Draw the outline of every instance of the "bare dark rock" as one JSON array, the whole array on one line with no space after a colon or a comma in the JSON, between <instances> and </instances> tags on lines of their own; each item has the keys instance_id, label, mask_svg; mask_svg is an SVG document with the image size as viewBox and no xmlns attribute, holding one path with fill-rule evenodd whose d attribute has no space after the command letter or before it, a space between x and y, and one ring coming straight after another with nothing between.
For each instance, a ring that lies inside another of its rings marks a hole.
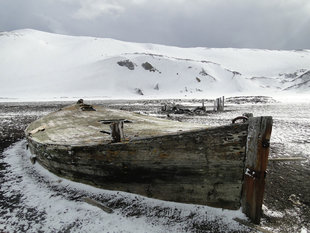
<instances>
[{"instance_id":1,"label":"bare dark rock","mask_svg":"<svg viewBox=\"0 0 310 233\"><path fill-rule=\"evenodd\" d=\"M208 74L203 68L202 69L199 74L203 76L207 76Z\"/></svg>"},{"instance_id":2,"label":"bare dark rock","mask_svg":"<svg viewBox=\"0 0 310 233\"><path fill-rule=\"evenodd\" d=\"M144 95L143 91L139 88L135 88L135 93L140 95Z\"/></svg>"},{"instance_id":3,"label":"bare dark rock","mask_svg":"<svg viewBox=\"0 0 310 233\"><path fill-rule=\"evenodd\" d=\"M134 69L136 65L134 63L127 59L128 60L118 61L117 63L118 65L127 67L129 70L134 70Z\"/></svg>"},{"instance_id":4,"label":"bare dark rock","mask_svg":"<svg viewBox=\"0 0 310 233\"><path fill-rule=\"evenodd\" d=\"M146 70L151 71L149 72L154 72L158 70L152 66L149 62L146 62L142 64L142 67Z\"/></svg>"},{"instance_id":5,"label":"bare dark rock","mask_svg":"<svg viewBox=\"0 0 310 233\"><path fill-rule=\"evenodd\" d=\"M279 76L283 76L286 80L287 78L287 81L290 81L297 78L298 77L298 73L300 72L303 73L307 71L306 69L301 69L293 73L280 73Z\"/></svg>"},{"instance_id":6,"label":"bare dark rock","mask_svg":"<svg viewBox=\"0 0 310 233\"><path fill-rule=\"evenodd\" d=\"M212 81L216 81L216 78L209 74L202 68L202 69L199 73L199 75L204 76L212 80Z\"/></svg>"},{"instance_id":7,"label":"bare dark rock","mask_svg":"<svg viewBox=\"0 0 310 233\"><path fill-rule=\"evenodd\" d=\"M236 75L240 75L242 74L236 71L232 71L232 72L234 76Z\"/></svg>"},{"instance_id":8,"label":"bare dark rock","mask_svg":"<svg viewBox=\"0 0 310 233\"><path fill-rule=\"evenodd\" d=\"M159 90L159 84L157 83L154 88L155 90Z\"/></svg>"},{"instance_id":9,"label":"bare dark rock","mask_svg":"<svg viewBox=\"0 0 310 233\"><path fill-rule=\"evenodd\" d=\"M294 82L294 84L289 87L288 87L282 90L288 90L304 88L307 89L310 85L310 70L306 72L299 76L290 82ZM295 83L298 82L297 84Z\"/></svg>"}]
</instances>

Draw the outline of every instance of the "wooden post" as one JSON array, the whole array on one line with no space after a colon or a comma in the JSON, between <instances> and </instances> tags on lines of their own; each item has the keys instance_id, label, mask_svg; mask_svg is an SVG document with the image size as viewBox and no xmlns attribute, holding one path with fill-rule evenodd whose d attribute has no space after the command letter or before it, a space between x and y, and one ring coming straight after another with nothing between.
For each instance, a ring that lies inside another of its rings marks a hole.
<instances>
[{"instance_id":1,"label":"wooden post","mask_svg":"<svg viewBox=\"0 0 310 233\"><path fill-rule=\"evenodd\" d=\"M272 117L269 116L265 117L257 117L249 118L248 135L246 149L245 171L243 183L241 202L242 206L242 211L250 218L253 223L258 224L260 223L260 221L262 210L263 197L265 185L265 176L267 167L272 127Z\"/></svg>"},{"instance_id":2,"label":"wooden post","mask_svg":"<svg viewBox=\"0 0 310 233\"><path fill-rule=\"evenodd\" d=\"M214 111L219 111L219 98L216 98L214 102Z\"/></svg>"},{"instance_id":3,"label":"wooden post","mask_svg":"<svg viewBox=\"0 0 310 233\"><path fill-rule=\"evenodd\" d=\"M203 99L202 101L202 110L205 111L206 111L205 103Z\"/></svg>"},{"instance_id":4,"label":"wooden post","mask_svg":"<svg viewBox=\"0 0 310 233\"><path fill-rule=\"evenodd\" d=\"M223 101L221 96L219 99L219 111L223 111Z\"/></svg>"},{"instance_id":5,"label":"wooden post","mask_svg":"<svg viewBox=\"0 0 310 233\"><path fill-rule=\"evenodd\" d=\"M214 111L219 111L219 98L216 98L214 102Z\"/></svg>"},{"instance_id":6,"label":"wooden post","mask_svg":"<svg viewBox=\"0 0 310 233\"><path fill-rule=\"evenodd\" d=\"M224 96L216 99L215 98L214 105L214 111L224 111Z\"/></svg>"},{"instance_id":7,"label":"wooden post","mask_svg":"<svg viewBox=\"0 0 310 233\"><path fill-rule=\"evenodd\" d=\"M112 142L122 142L120 141L124 138L123 129L123 125L124 121L120 120L121 121L115 121L110 124L112 140Z\"/></svg>"},{"instance_id":8,"label":"wooden post","mask_svg":"<svg viewBox=\"0 0 310 233\"><path fill-rule=\"evenodd\" d=\"M164 104L162 107L162 111L167 111L167 104Z\"/></svg>"},{"instance_id":9,"label":"wooden post","mask_svg":"<svg viewBox=\"0 0 310 233\"><path fill-rule=\"evenodd\" d=\"M218 110L218 111L222 111L222 98L218 98L219 103Z\"/></svg>"}]
</instances>

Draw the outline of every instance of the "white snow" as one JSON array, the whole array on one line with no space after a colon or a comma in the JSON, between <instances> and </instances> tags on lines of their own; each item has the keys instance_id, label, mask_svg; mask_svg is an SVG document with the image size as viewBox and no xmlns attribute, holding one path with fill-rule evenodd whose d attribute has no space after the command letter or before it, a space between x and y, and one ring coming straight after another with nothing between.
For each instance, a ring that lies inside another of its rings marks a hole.
<instances>
[{"instance_id":1,"label":"white snow","mask_svg":"<svg viewBox=\"0 0 310 233\"><path fill-rule=\"evenodd\" d=\"M283 218L284 214L283 212L276 211L269 209L264 205L263 204L262 209L265 215L272 217L279 218Z\"/></svg>"},{"instance_id":2,"label":"white snow","mask_svg":"<svg viewBox=\"0 0 310 233\"><path fill-rule=\"evenodd\" d=\"M305 83L309 76L299 77L310 70L310 50L294 51L283 51L250 49L216 48L182 48L152 44L144 44L124 42L107 38L77 37L54 34L27 29L0 33L0 64L1 76L0 97L0 101L38 100L51 99L55 98L60 99L87 97L94 99L145 98L197 98L224 95L244 95L249 94L286 96L293 93L310 95L309 84ZM118 61L129 60L134 63L134 70L118 65ZM153 72L144 69L141 64L148 62L157 70ZM141 89L144 95L140 96L135 91L136 87ZM289 92L282 90L297 84L301 86L291 88ZM158 85L158 90L154 89Z\"/></svg>"}]
</instances>

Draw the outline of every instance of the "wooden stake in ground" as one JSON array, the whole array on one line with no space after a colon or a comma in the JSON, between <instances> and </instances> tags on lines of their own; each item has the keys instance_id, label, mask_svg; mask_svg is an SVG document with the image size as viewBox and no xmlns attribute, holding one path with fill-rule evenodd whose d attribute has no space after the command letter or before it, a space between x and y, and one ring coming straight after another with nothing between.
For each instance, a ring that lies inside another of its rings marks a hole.
<instances>
[{"instance_id":1,"label":"wooden stake in ground","mask_svg":"<svg viewBox=\"0 0 310 233\"><path fill-rule=\"evenodd\" d=\"M223 96L224 97L217 98L214 102L214 111L224 111L224 101L225 97Z\"/></svg>"},{"instance_id":2,"label":"wooden stake in ground","mask_svg":"<svg viewBox=\"0 0 310 233\"><path fill-rule=\"evenodd\" d=\"M124 121L120 120L119 121L115 121L110 124L112 140L112 142L121 142L121 141L123 138L124 137L123 128Z\"/></svg>"},{"instance_id":3,"label":"wooden stake in ground","mask_svg":"<svg viewBox=\"0 0 310 233\"><path fill-rule=\"evenodd\" d=\"M245 172L244 177L242 196L242 210L254 223L259 224L261 216L262 210L263 197L265 185L265 176L267 167L270 143L271 132L272 128L272 117L254 117L249 119L248 136L246 150Z\"/></svg>"}]
</instances>

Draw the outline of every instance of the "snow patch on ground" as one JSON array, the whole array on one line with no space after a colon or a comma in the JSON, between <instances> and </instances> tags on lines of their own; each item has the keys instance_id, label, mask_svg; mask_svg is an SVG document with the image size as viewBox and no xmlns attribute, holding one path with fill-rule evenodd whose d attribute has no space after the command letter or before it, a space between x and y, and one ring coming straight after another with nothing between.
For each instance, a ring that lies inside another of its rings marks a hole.
<instances>
[{"instance_id":1,"label":"snow patch on ground","mask_svg":"<svg viewBox=\"0 0 310 233\"><path fill-rule=\"evenodd\" d=\"M284 213L277 211L276 211L269 209L264 205L263 204L262 209L265 215L272 217L281 218L284 216Z\"/></svg>"},{"instance_id":2,"label":"snow patch on ground","mask_svg":"<svg viewBox=\"0 0 310 233\"><path fill-rule=\"evenodd\" d=\"M26 141L22 140L14 144L4 152L4 160L9 166L5 175L5 181L1 184L1 188L7 191L5 194L6 198L20 198L20 209L16 209L12 212L6 212L1 219L6 219L4 224L0 218L0 231L11 232L18 230L34 232L56 232L60 231L85 232L186 232L191 231L196 224L208 226L212 230L212 224L216 222L212 231L230 231L247 230L232 219L237 218L246 219L240 210L236 211L225 210L203 206L161 201L123 192L109 191L70 181L56 176L46 170L37 163L33 165L29 162L31 154L26 148ZM81 197L89 197L95 199L112 208L114 212L109 214L96 207L90 205L82 201ZM123 206L116 206L122 201ZM32 214L37 217L32 219ZM143 213L137 214L137 210ZM5 212L1 206L0 210ZM41 216L39 221L37 215Z\"/></svg>"}]
</instances>

